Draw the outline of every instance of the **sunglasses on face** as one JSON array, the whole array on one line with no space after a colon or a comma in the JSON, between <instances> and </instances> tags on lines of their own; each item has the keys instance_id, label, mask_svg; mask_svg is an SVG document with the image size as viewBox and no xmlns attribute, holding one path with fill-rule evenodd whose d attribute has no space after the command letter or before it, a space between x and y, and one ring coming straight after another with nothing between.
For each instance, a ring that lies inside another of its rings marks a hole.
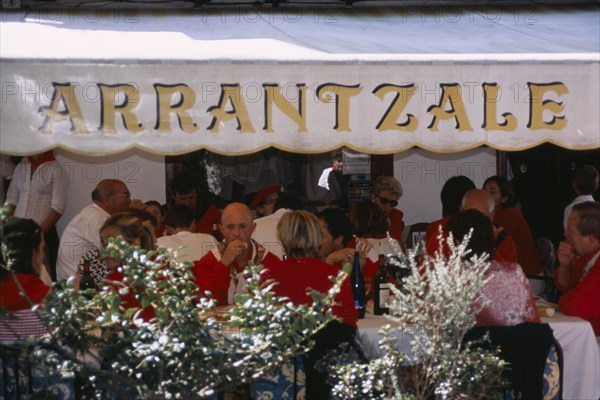
<instances>
[{"instance_id":1,"label":"sunglasses on face","mask_svg":"<svg viewBox=\"0 0 600 400\"><path fill-rule=\"evenodd\" d=\"M266 199L262 201L262 204L265 205L269 205L275 203L278 199L276 198L274 199Z\"/></svg>"},{"instance_id":2,"label":"sunglasses on face","mask_svg":"<svg viewBox=\"0 0 600 400\"><path fill-rule=\"evenodd\" d=\"M391 207L395 207L400 203L396 200L391 200L387 198L375 194L376 197L378 198L382 205L386 205L390 203Z\"/></svg>"}]
</instances>

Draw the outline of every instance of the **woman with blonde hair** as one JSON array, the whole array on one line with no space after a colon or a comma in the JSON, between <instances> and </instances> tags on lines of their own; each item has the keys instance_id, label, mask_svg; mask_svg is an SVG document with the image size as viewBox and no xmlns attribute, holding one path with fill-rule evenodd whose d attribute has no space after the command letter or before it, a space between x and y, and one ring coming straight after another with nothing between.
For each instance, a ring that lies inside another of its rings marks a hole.
<instances>
[{"instance_id":1,"label":"woman with blonde hair","mask_svg":"<svg viewBox=\"0 0 600 400\"><path fill-rule=\"evenodd\" d=\"M150 251L156 248L154 217L150 214L142 210L132 210L115 214L108 218L100 229L100 234L101 242L105 247L108 242L109 238L121 237L129 244L133 246L138 246L143 250ZM97 284L103 283L118 290L119 286L116 282L123 282L125 276L121 268L123 267L118 259L114 259L109 257L101 257L99 249L93 250L95 257L100 257L101 263L97 264L92 275ZM122 304L125 309L136 307L141 308L135 297L133 290L129 290L126 295L121 295ZM154 314L152 307L146 307L139 316L145 320L149 320ZM78 277L82 277L84 269L83 265L88 262L87 253L82 259L78 268Z\"/></svg>"},{"instance_id":2,"label":"woman with blonde hair","mask_svg":"<svg viewBox=\"0 0 600 400\"><path fill-rule=\"evenodd\" d=\"M264 276L265 279L272 279L276 281L273 291L279 296L285 296L296 305L312 303L312 299L307 292L308 287L325 294L333 285L330 276L337 276L339 270L334 266L326 263L319 258L319 251L322 240L321 228L316 216L306 211L291 211L282 215L277 227L277 236L283 246L287 259L269 266ZM343 284L340 292L336 298L337 305L333 308L333 314L341 319L341 323L337 321L333 321L324 329L315 335L311 339L315 341L315 346L304 358L304 363L306 375L306 399L325 399L329 397L330 388L325 381L325 377L314 369L314 364L325 354L327 350L336 348L342 343L353 343L357 324L357 313L354 303L350 282L347 278Z\"/></svg>"},{"instance_id":3,"label":"woman with blonde hair","mask_svg":"<svg viewBox=\"0 0 600 400\"><path fill-rule=\"evenodd\" d=\"M156 240L155 231L157 224L155 217L147 211L136 209L130 209L130 210L112 215L105 222L100 229L100 237L103 244L106 244L107 237L113 237L122 236L129 244L138 246L147 251L156 249ZM85 267L87 267L96 285L99 285L108 275L112 271L116 269L114 260L110 260L102 256L100 248L94 248L85 253L78 263L77 272L78 279L82 277ZM113 264L112 268L109 264Z\"/></svg>"}]
</instances>

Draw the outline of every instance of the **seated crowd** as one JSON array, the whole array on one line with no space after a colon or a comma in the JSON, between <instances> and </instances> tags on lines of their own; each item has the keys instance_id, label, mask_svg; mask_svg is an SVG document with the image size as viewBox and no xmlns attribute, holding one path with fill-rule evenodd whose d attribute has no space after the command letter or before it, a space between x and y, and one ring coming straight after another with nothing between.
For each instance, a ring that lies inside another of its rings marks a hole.
<instances>
[{"instance_id":1,"label":"seated crowd","mask_svg":"<svg viewBox=\"0 0 600 400\"><path fill-rule=\"evenodd\" d=\"M405 251L401 233L404 229L403 214L397 207L403 188L394 177L382 176L374 182L369 201L354 205L347 214L340 209L328 208L316 214L303 210L303 202L278 188L270 187L251 200L252 208L241 202L229 203L222 210L202 199L195 184L185 177L177 178L173 185L175 203L165 211L158 202L133 200L126 184L118 180L102 180L91 194L92 203L75 216L65 229L60 241L56 274L59 279L76 277L76 283L84 271L90 271L97 285L124 279L119 261L101 256L101 249L109 237L121 236L130 244L151 251L158 246L172 248L180 259L189 263L198 287L198 296L212 296L219 305L233 304L236 295L245 291L246 281L245 268L250 261L266 266L265 279L276 279L275 292L299 304L311 301L305 290L309 287L325 293L333 285L328 276L335 275L343 265L352 261L358 251L366 281L372 281L378 267L378 255ZM460 240L472 229L470 248L477 255L487 253L492 261L480 299L492 300L477 316L477 324L506 326L540 321L532 296L541 293L536 281L526 279L542 272L531 232L515 203L510 183L501 177L490 177L480 190L465 176L449 179L442 191L443 218L431 223L427 233L426 254L448 251L439 243L451 233L454 240ZM564 241L558 247L558 266L554 278L556 285L563 294L559 303L562 312L589 320L600 337L600 204L587 201L569 207ZM32 304L41 304L52 285L44 266L44 237L40 232L40 225L31 219L15 218L5 224L1 241L15 250L9 261ZM18 287L7 270L0 269L0 308L25 318L9 330L0 327L0 340L15 339L43 335L43 330L34 315L25 315L32 305L19 295ZM340 318L336 341L344 341L354 334L357 326L357 314L348 278L338 296L334 314ZM326 385L313 373L308 389L320 393ZM140 307L131 295L123 298L123 307ZM218 225L219 241L213 237L213 224ZM153 310L143 310L143 318L151 319ZM308 356L309 366L318 357L314 352Z\"/></svg>"}]
</instances>

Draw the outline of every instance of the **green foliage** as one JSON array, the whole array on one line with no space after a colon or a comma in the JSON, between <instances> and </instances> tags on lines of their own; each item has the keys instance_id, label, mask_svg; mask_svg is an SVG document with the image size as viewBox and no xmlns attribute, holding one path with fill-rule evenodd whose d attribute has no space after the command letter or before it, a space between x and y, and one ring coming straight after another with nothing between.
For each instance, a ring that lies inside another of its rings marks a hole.
<instances>
[{"instance_id":1,"label":"green foliage","mask_svg":"<svg viewBox=\"0 0 600 400\"><path fill-rule=\"evenodd\" d=\"M178 261L172 253L164 249L147 253L119 238L110 240L104 255L121 259L124 282L112 282L113 287L106 285L99 291L90 290L83 292L74 289L72 279L55 284L39 311L48 327L48 335L44 340L33 344L35 359L66 376L76 374L83 381L82 395L86 398L192 399L203 398L250 381L279 367L285 360L308 349L305 339L319 330L334 318L330 308L346 274L340 273L332 290L327 295L311 292L314 302L311 306L295 306L285 298L276 297L271 290L273 281L261 282L262 266L248 265L248 294L239 296L227 322L218 319L214 301L208 297L198 298L198 292L189 264ZM140 306L154 308L154 318L147 323L140 318L141 309L124 309L121 296L132 290Z\"/></svg>"},{"instance_id":2,"label":"green foliage","mask_svg":"<svg viewBox=\"0 0 600 400\"><path fill-rule=\"evenodd\" d=\"M333 397L343 399L493 399L502 397L500 392L505 384L501 375L506 363L498 357L498 352L487 352L470 343L463 343L464 334L475 325L475 318L479 310L474 306L477 295L485 284L484 275L489 265L486 257L468 257L469 252L466 248L469 238L456 246L450 236L447 243L451 254L447 260L440 251L435 258L427 257L419 264L416 250L400 258L402 266L411 269L412 274L405 278L401 291L394 287L390 305L389 324L379 330L383 338L379 343L382 356L371 360L367 363L339 355L334 357L327 369L334 384ZM398 350L398 342L406 337L411 337L410 354L405 354Z\"/></svg>"}]
</instances>

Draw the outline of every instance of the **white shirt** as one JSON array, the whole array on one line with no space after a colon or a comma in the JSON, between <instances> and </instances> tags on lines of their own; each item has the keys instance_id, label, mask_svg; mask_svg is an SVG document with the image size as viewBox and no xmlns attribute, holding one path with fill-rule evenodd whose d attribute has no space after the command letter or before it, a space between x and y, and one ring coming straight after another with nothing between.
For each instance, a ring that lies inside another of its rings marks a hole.
<instances>
[{"instance_id":1,"label":"white shirt","mask_svg":"<svg viewBox=\"0 0 600 400\"><path fill-rule=\"evenodd\" d=\"M65 279L76 275L77 267L79 261L86 252L92 249L101 247L100 232L101 227L110 215L97 204L92 203L81 210L69 223L62 234L59 247L57 263L57 279Z\"/></svg>"},{"instance_id":2,"label":"white shirt","mask_svg":"<svg viewBox=\"0 0 600 400\"><path fill-rule=\"evenodd\" d=\"M16 217L32 219L41 225L52 209L61 214L65 211L68 188L68 177L66 171L57 160L46 162L38 166L32 176L31 171L31 164L27 157L24 157L20 163L15 168L11 182L8 189L6 202L16 206L14 214Z\"/></svg>"},{"instance_id":3,"label":"white shirt","mask_svg":"<svg viewBox=\"0 0 600 400\"><path fill-rule=\"evenodd\" d=\"M570 204L565 207L564 214L564 222L563 220L565 230L567 229L568 219L571 212L573 206L581 203L590 201L594 202L595 200L592 195L580 195L582 196L577 196Z\"/></svg>"},{"instance_id":4,"label":"white shirt","mask_svg":"<svg viewBox=\"0 0 600 400\"><path fill-rule=\"evenodd\" d=\"M390 255L388 254L396 255L402 252L399 244L397 240L391 237L389 238L376 239L374 238L367 238L369 239L358 238L356 247L361 246L357 243L360 241L365 241L369 242L372 246L367 254L367 258L373 262L377 262L379 254Z\"/></svg>"},{"instance_id":5,"label":"white shirt","mask_svg":"<svg viewBox=\"0 0 600 400\"><path fill-rule=\"evenodd\" d=\"M193 262L198 260L218 245L217 241L212 235L200 233L194 233L183 231L173 235L164 236L157 239L158 246L173 249L181 261L186 261Z\"/></svg>"},{"instance_id":6,"label":"white shirt","mask_svg":"<svg viewBox=\"0 0 600 400\"><path fill-rule=\"evenodd\" d=\"M282 244L277 239L277 225L282 215L292 210L288 209L280 209L268 216L257 218L254 222L256 223L256 227L252 235L252 239L263 246L267 250L276 255L279 259L283 259L284 251Z\"/></svg>"}]
</instances>

